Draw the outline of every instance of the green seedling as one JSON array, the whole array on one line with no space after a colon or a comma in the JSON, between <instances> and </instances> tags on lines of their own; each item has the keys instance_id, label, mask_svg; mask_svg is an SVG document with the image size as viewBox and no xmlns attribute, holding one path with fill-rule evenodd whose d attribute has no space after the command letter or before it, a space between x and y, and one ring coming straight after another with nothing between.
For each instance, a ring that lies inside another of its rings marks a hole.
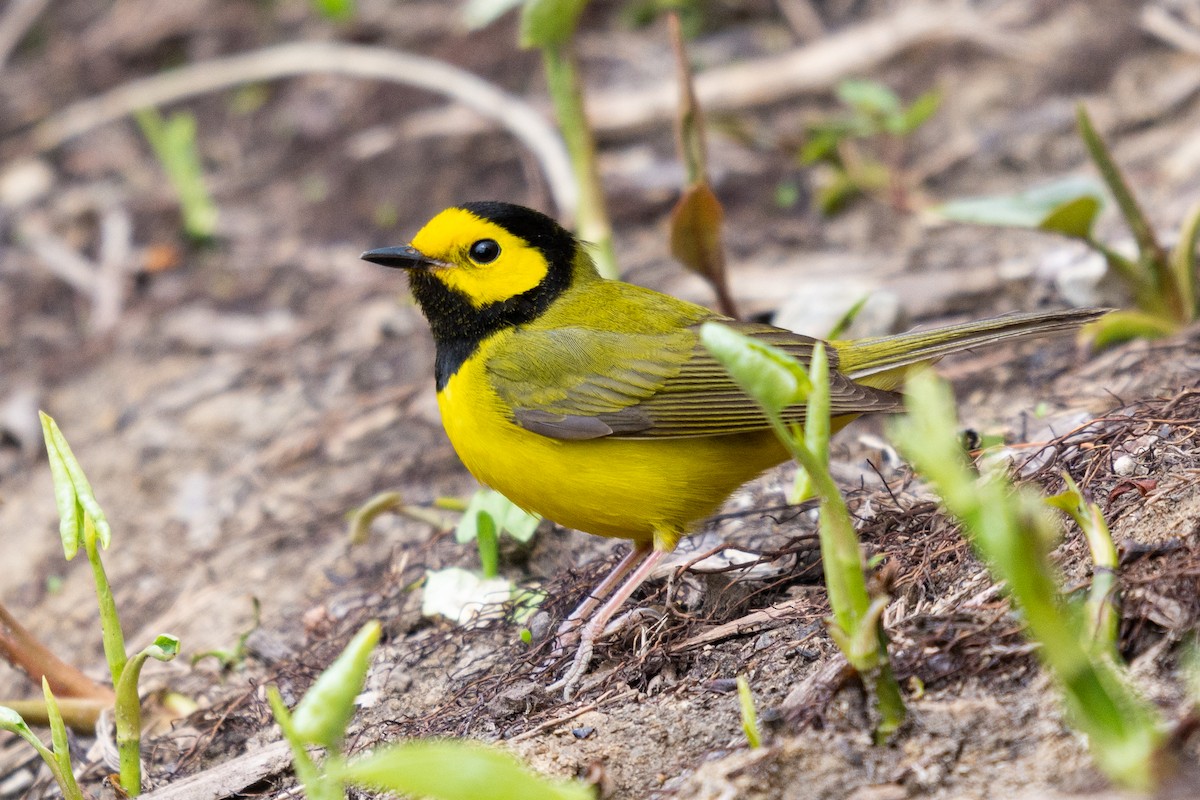
<instances>
[{"instance_id":1,"label":"green seedling","mask_svg":"<svg viewBox=\"0 0 1200 800\"><path fill-rule=\"evenodd\" d=\"M475 540L479 552L481 568L479 574L456 566L427 572L421 613L427 616L441 616L459 624L473 624L485 608L506 601L512 604L511 620L520 625L528 619L544 599L544 593L537 590L520 589L511 580L499 576L499 540L501 536L508 536L525 545L535 534L540 518L521 509L501 494L489 489L481 489L475 493L462 509L463 515L455 533L456 539L461 545Z\"/></svg>"},{"instance_id":2,"label":"green seedling","mask_svg":"<svg viewBox=\"0 0 1200 800\"><path fill-rule=\"evenodd\" d=\"M179 641L177 637L164 634L157 637L153 643L128 659L116 686L115 723L122 786L137 787L126 792L131 796L139 795L141 782L140 763L141 706L138 690L138 682L143 664L149 658L163 662L173 660L179 653Z\"/></svg>"},{"instance_id":3,"label":"green seedling","mask_svg":"<svg viewBox=\"0 0 1200 800\"><path fill-rule=\"evenodd\" d=\"M137 796L141 790L140 755L140 702L137 691L137 681L145 659L171 660L178 651L178 641L174 636L162 635L150 646L129 659L111 588L100 557L100 549L107 549L111 539L111 529L82 469L55 421L43 412L39 412L53 479L55 499L60 518L60 534L67 560L73 559L82 546L92 569L99 610L103 645L116 695L115 723L120 762L120 779L123 790L128 796Z\"/></svg>"},{"instance_id":4,"label":"green seedling","mask_svg":"<svg viewBox=\"0 0 1200 800\"><path fill-rule=\"evenodd\" d=\"M138 112L136 118L143 133L167 175L179 198L184 231L191 239L202 242L210 239L215 235L218 212L204 185L202 167L196 141L196 121L192 113L180 112L165 120L155 109L148 108Z\"/></svg>"},{"instance_id":5,"label":"green seedling","mask_svg":"<svg viewBox=\"0 0 1200 800\"><path fill-rule=\"evenodd\" d=\"M1096 652L1116 660L1119 616L1116 606L1118 554L1106 521L1098 504L1087 501L1072 478L1064 472L1065 492L1045 499L1049 505L1065 512L1079 525L1088 543L1093 565L1092 583L1084 608L1087 630Z\"/></svg>"},{"instance_id":6,"label":"green seedling","mask_svg":"<svg viewBox=\"0 0 1200 800\"><path fill-rule=\"evenodd\" d=\"M980 476L973 469L954 435L956 415L949 387L930 373L919 373L908 382L908 414L893 426L892 437L920 475L934 485L947 511L957 519L997 580L1003 581L1013 605L1025 620L1028 636L1039 645L1038 655L1060 685L1071 721L1086 735L1097 766L1119 785L1132 789L1151 790L1158 779L1159 755L1166 737L1158 713L1132 689L1108 653L1098 654L1094 627L1086 623L1084 607L1061 596L1049 553L1060 535L1040 497L1011 484L999 470Z\"/></svg>"},{"instance_id":7,"label":"green seedling","mask_svg":"<svg viewBox=\"0 0 1200 800\"><path fill-rule=\"evenodd\" d=\"M240 635L234 647L230 649L215 649L196 654L191 659L192 667L209 657L217 661L222 671L229 671L243 664L247 654L247 642L249 638L261 625L261 603L257 597L251 597L252 609L252 625Z\"/></svg>"},{"instance_id":8,"label":"green seedling","mask_svg":"<svg viewBox=\"0 0 1200 800\"><path fill-rule=\"evenodd\" d=\"M456 541L462 545L478 538L480 520L484 515L492 521L497 535L506 535L523 544L529 543L535 533L541 518L524 510L510 501L503 495L490 489L480 489L471 497L463 511L463 516L455 531Z\"/></svg>"},{"instance_id":9,"label":"green seedling","mask_svg":"<svg viewBox=\"0 0 1200 800\"><path fill-rule=\"evenodd\" d=\"M371 653L379 640L382 629L379 621L371 621L362 627L332 664L320 675L293 711L289 712L276 686L272 685L267 688L267 697L273 713L292 751L294 771L310 800L344 800L343 782L338 776L344 761L342 746L348 725L354 714L354 700L361 690L369 670ZM311 745L325 748L324 769L319 768L308 750Z\"/></svg>"},{"instance_id":10,"label":"green seedling","mask_svg":"<svg viewBox=\"0 0 1200 800\"><path fill-rule=\"evenodd\" d=\"M1017 195L963 199L941 205L935 211L950 220L986 225L1023 227L1060 234L1083 242L1102 256L1109 267L1126 288L1135 307L1108 315L1089 326L1096 347L1134 338L1156 338L1173 333L1200 316L1196 288L1200 259L1196 253L1200 236L1200 204L1195 207L1186 218L1173 249L1164 249L1104 140L1097 133L1083 105L1076 110L1079 130L1090 157L1102 177L1103 187L1089 179L1070 178ZM1105 200L1104 187L1113 198L1137 245L1136 257L1125 256L1096 239L1092 228Z\"/></svg>"},{"instance_id":11,"label":"green seedling","mask_svg":"<svg viewBox=\"0 0 1200 800\"><path fill-rule=\"evenodd\" d=\"M311 4L316 11L327 19L335 21L344 21L352 18L356 11L356 0L311 0Z\"/></svg>"},{"instance_id":12,"label":"green seedling","mask_svg":"<svg viewBox=\"0 0 1200 800\"><path fill-rule=\"evenodd\" d=\"M375 519L386 513L397 513L427 524L439 530L444 530L450 527L449 521L441 515L427 508L406 504L399 492L389 491L374 495L362 506L349 512L347 537L351 546L365 544L369 537L371 525ZM463 510L455 506L453 510Z\"/></svg>"},{"instance_id":13,"label":"green seedling","mask_svg":"<svg viewBox=\"0 0 1200 800\"><path fill-rule=\"evenodd\" d=\"M850 329L870 298L870 294L865 294L854 302L835 323L823 338L828 341L840 339Z\"/></svg>"},{"instance_id":14,"label":"green seedling","mask_svg":"<svg viewBox=\"0 0 1200 800\"><path fill-rule=\"evenodd\" d=\"M849 662L873 687L880 716L875 738L881 743L902 724L905 716L904 702L888 661L886 636L881 621L887 597L871 597L867 588L860 545L843 498L828 469L830 429L829 365L822 342L816 344L808 371L794 358L771 346L745 336L724 325L709 322L701 327L701 340L734 379L763 410L779 438L793 454L820 503L819 535L825 580L832 613L828 631ZM785 420L783 411L805 403L803 423Z\"/></svg>"},{"instance_id":15,"label":"green seedling","mask_svg":"<svg viewBox=\"0 0 1200 800\"><path fill-rule=\"evenodd\" d=\"M916 188L903 167L908 138L930 118L940 106L941 94L937 89L926 92L906 107L892 90L877 82L865 80L847 80L838 85L836 94L848 111L841 116L817 122L808 127L798 157L801 164L808 166L820 165L826 171L815 196L818 208L823 214L832 215L844 208L849 201L859 196L882 197L893 206L906 210L914 207Z\"/></svg>"},{"instance_id":16,"label":"green seedling","mask_svg":"<svg viewBox=\"0 0 1200 800\"><path fill-rule=\"evenodd\" d=\"M47 721L51 731L51 747L47 748L32 731L18 712L6 706L0 706L0 729L17 734L34 748L47 766L66 800L83 800L83 795L75 779L71 765L66 726L48 681L44 677L42 682Z\"/></svg>"},{"instance_id":17,"label":"green seedling","mask_svg":"<svg viewBox=\"0 0 1200 800\"><path fill-rule=\"evenodd\" d=\"M758 724L756 708L748 681L744 675L738 675L736 681L742 726L750 749L756 749L761 746L760 734Z\"/></svg>"},{"instance_id":18,"label":"green seedling","mask_svg":"<svg viewBox=\"0 0 1200 800\"><path fill-rule=\"evenodd\" d=\"M465 18L473 28L485 27L513 8L521 7L520 46L527 49L536 48L541 52L550 96L572 165L579 192L576 231L580 238L592 244L591 253L601 275L611 279L619 276L614 249L611 225L600 184L594 136L587 122L577 62L571 43L587 0L471 0L464 11Z\"/></svg>"},{"instance_id":19,"label":"green seedling","mask_svg":"<svg viewBox=\"0 0 1200 800\"><path fill-rule=\"evenodd\" d=\"M406 742L381 748L345 766L339 776L345 782L367 790L392 792L414 797L450 800L594 800L595 795L591 787L579 781L551 780L530 770L510 754L493 746L465 740L427 740Z\"/></svg>"},{"instance_id":20,"label":"green seedling","mask_svg":"<svg viewBox=\"0 0 1200 800\"><path fill-rule=\"evenodd\" d=\"M372 620L361 629L334 662L320 676L291 713L287 709L276 686L267 687L268 700L293 754L295 773L309 800L343 800L346 786L445 800L474 800L478 798L549 800L583 800L593 797L589 788L578 782L553 782L528 770L508 754L483 744L454 740L412 741L386 745L353 760L347 760L343 747L348 726L354 714L354 700L362 688L368 672L371 654L381 635L380 623ZM324 748L324 758L319 766L307 749L314 746Z\"/></svg>"},{"instance_id":21,"label":"green seedling","mask_svg":"<svg viewBox=\"0 0 1200 800\"><path fill-rule=\"evenodd\" d=\"M696 99L679 16L673 13L668 16L676 60L680 91L680 104L676 126L679 148L685 167L688 184L672 211L670 221L670 247L672 255L682 264L705 279L714 289L721 312L736 319L738 314L728 285L722 231L724 211L709 182L707 171L707 152L702 111Z\"/></svg>"}]
</instances>

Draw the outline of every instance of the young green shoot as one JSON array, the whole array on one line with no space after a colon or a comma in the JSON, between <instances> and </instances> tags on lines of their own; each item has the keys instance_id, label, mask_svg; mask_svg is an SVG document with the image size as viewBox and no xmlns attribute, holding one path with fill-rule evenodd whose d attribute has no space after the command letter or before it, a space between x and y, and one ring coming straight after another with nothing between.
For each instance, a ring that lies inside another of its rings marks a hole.
<instances>
[{"instance_id":1,"label":"young green shoot","mask_svg":"<svg viewBox=\"0 0 1200 800\"><path fill-rule=\"evenodd\" d=\"M369 669L371 654L381 635L380 622L372 621L363 626L335 661L317 679L292 712L288 711L276 686L267 687L268 701L294 756L294 771L309 800L343 800L347 784L370 790L449 800L473 800L482 796L499 800L586 800L593 797L589 788L578 782L552 782L522 767L511 755L478 743L452 740L412 741L384 746L348 762L343 749L347 726L353 718L355 698L361 691ZM326 752L319 766L307 750L316 745Z\"/></svg>"},{"instance_id":2,"label":"young green shoot","mask_svg":"<svg viewBox=\"0 0 1200 800\"><path fill-rule=\"evenodd\" d=\"M532 771L510 754L496 747L467 740L416 740L383 747L340 768L338 776L343 782L368 790L401 794L405 796L449 800L594 800L595 794L591 787L579 781L553 780Z\"/></svg>"},{"instance_id":3,"label":"young green shoot","mask_svg":"<svg viewBox=\"0 0 1200 800\"><path fill-rule=\"evenodd\" d=\"M228 671L240 666L245 661L247 653L247 642L249 638L261 625L261 601L256 597L251 597L252 611L252 621L251 626L239 635L236 643L231 649L215 649L192 655L191 664L193 666L208 658L214 658L222 671Z\"/></svg>"},{"instance_id":4,"label":"young green shoot","mask_svg":"<svg viewBox=\"0 0 1200 800\"><path fill-rule=\"evenodd\" d=\"M888 661L885 636L881 620L887 597L870 597L864 574L861 549L846 505L828 469L830 428L829 365L822 342L816 344L808 371L799 362L774 347L747 337L720 323L705 323L701 329L701 340L734 379L761 407L776 433L797 460L820 503L819 531L823 568L832 614L828 631L849 662L874 688L880 716L875 735L881 743L902 724L905 714L903 700ZM806 403L802 424L784 418L784 412Z\"/></svg>"},{"instance_id":5,"label":"young green shoot","mask_svg":"<svg viewBox=\"0 0 1200 800\"><path fill-rule=\"evenodd\" d=\"M0 706L0 730L5 730L18 735L33 747L47 766L66 800L83 800L83 794L78 786L71 768L69 749L65 725L52 692L47 681L43 678L43 687L45 702L51 734L52 747L47 748L32 731L18 712L6 706Z\"/></svg>"},{"instance_id":6,"label":"young green shoot","mask_svg":"<svg viewBox=\"0 0 1200 800\"><path fill-rule=\"evenodd\" d=\"M179 198L184 231L191 239L202 242L211 239L215 234L218 214L217 209L204 185L203 170L196 142L196 121L192 113L180 112L165 120L155 109L147 108L135 114L138 124L167 175Z\"/></svg>"},{"instance_id":7,"label":"young green shoot","mask_svg":"<svg viewBox=\"0 0 1200 800\"><path fill-rule=\"evenodd\" d=\"M755 704L747 678L743 675L738 675L736 681L742 726L750 749L756 749L761 746L761 741Z\"/></svg>"},{"instance_id":8,"label":"young green shoot","mask_svg":"<svg viewBox=\"0 0 1200 800\"><path fill-rule=\"evenodd\" d=\"M433 510L419 506L406 504L400 492L386 491L375 495L360 507L348 512L348 530L347 537L351 546L366 544L370 534L370 528L375 519L387 513L395 513L429 525L438 530L444 530L450 527L448 520ZM444 506L440 501L434 504L443 507L454 507ZM462 511L461 507L452 509Z\"/></svg>"},{"instance_id":9,"label":"young green shoot","mask_svg":"<svg viewBox=\"0 0 1200 800\"><path fill-rule=\"evenodd\" d=\"M1070 475L1063 473L1066 490L1045 500L1048 504L1065 512L1079 525L1089 546L1093 568L1092 583L1084 608L1086 628L1097 654L1106 655L1116 660L1118 656L1117 645L1119 615L1116 605L1118 554L1106 521L1098 504L1087 501Z\"/></svg>"},{"instance_id":10,"label":"young green shoot","mask_svg":"<svg viewBox=\"0 0 1200 800\"><path fill-rule=\"evenodd\" d=\"M422 612L425 616L446 618L458 624L467 625L495 617L500 604L511 603L513 621L520 625L531 615L544 598L544 593L519 588L510 580L499 575L499 538L506 535L524 545L530 542L540 522L540 518L521 509L501 494L489 489L481 489L475 493L465 505L460 505L463 514L454 534L460 545L475 541L479 554L481 567L479 572L453 567L427 571L422 602Z\"/></svg>"},{"instance_id":11,"label":"young green shoot","mask_svg":"<svg viewBox=\"0 0 1200 800\"><path fill-rule=\"evenodd\" d=\"M489 518L493 525L496 536L505 535L524 545L529 543L535 534L541 518L522 509L503 495L490 489L480 489L468 501L459 524L455 530L455 539L461 545L477 539L480 531L479 524L483 517Z\"/></svg>"},{"instance_id":12,"label":"young green shoot","mask_svg":"<svg viewBox=\"0 0 1200 800\"><path fill-rule=\"evenodd\" d=\"M115 724L122 787L137 787L126 791L132 797L140 793L141 780L140 747L141 721L141 707L138 692L138 682L143 664L149 658L164 662L172 660L179 653L179 639L170 635L159 635L154 642L128 660L116 687Z\"/></svg>"},{"instance_id":13,"label":"young green shoot","mask_svg":"<svg viewBox=\"0 0 1200 800\"><path fill-rule=\"evenodd\" d=\"M1130 687L1112 659L1097 652L1094 628L1085 623L1082 606L1061 596L1049 553L1060 535L1039 497L1011 484L1001 472L977 476L955 436L956 415L949 387L930 373L918 373L908 382L908 414L893 426L893 439L921 476L934 485L947 511L957 519L997 580L1003 581L1013 605L1026 622L1028 636L1039 645L1038 654L1060 685L1071 721L1086 735L1097 765L1115 782L1130 789L1149 790L1156 784L1157 755L1166 738L1157 712Z\"/></svg>"},{"instance_id":14,"label":"young green shoot","mask_svg":"<svg viewBox=\"0 0 1200 800\"><path fill-rule=\"evenodd\" d=\"M351 19L356 11L356 0L310 0L314 9L325 18L334 21L343 21Z\"/></svg>"},{"instance_id":15,"label":"young green shoot","mask_svg":"<svg viewBox=\"0 0 1200 800\"><path fill-rule=\"evenodd\" d=\"M168 661L178 652L178 640L168 635L160 635L153 644L129 660L113 595L100 556L100 549L107 549L111 539L111 529L83 471L56 422L44 412L39 412L54 485L54 494L60 518L60 532L67 561L72 560L82 546L92 569L101 625L102 641L116 694L115 723L120 761L120 779L123 790L129 796L137 796L141 790L140 761L140 702L137 691L137 683L142 663L149 657Z\"/></svg>"},{"instance_id":16,"label":"young green shoot","mask_svg":"<svg viewBox=\"0 0 1200 800\"><path fill-rule=\"evenodd\" d=\"M835 118L823 120L809 126L799 156L801 165L820 165L826 172L820 179L816 199L819 210L826 215L836 214L852 199L860 195L880 197L893 206L905 210L917 206L915 181L903 169L908 138L926 122L940 107L941 95L937 89L924 93L906 107L892 90L877 82L865 80L847 80L838 85L836 93L848 113Z\"/></svg>"},{"instance_id":17,"label":"young green shoot","mask_svg":"<svg viewBox=\"0 0 1200 800\"><path fill-rule=\"evenodd\" d=\"M592 256L601 275L611 279L619 276L610 221L599 177L595 140L587 119L583 101L582 83L571 41L587 0L524 0L520 28L520 45L524 48L538 48L541 52L551 100L573 166L580 193L575 230L581 239L592 244Z\"/></svg>"},{"instance_id":18,"label":"young green shoot","mask_svg":"<svg viewBox=\"0 0 1200 800\"><path fill-rule=\"evenodd\" d=\"M550 96L571 164L579 194L575 231L581 239L592 244L591 252L600 274L607 278L619 278L610 222L599 177L595 140L584 109L582 84L571 43L587 0L468 0L462 14L471 29L484 28L512 9L521 8L519 43L522 48L537 48L541 53Z\"/></svg>"},{"instance_id":19,"label":"young green shoot","mask_svg":"<svg viewBox=\"0 0 1200 800\"><path fill-rule=\"evenodd\" d=\"M1089 155L1101 177L1104 187L1092 179L1068 178L1018 195L961 199L941 205L935 210L943 217L957 221L984 225L1021 227L1056 233L1082 242L1102 256L1113 274L1125 285L1134 307L1112 313L1088 326L1096 347L1134 338L1158 338L1175 332L1200 316L1196 287L1200 262L1196 247L1200 242L1200 203L1188 213L1175 244L1170 250L1164 248L1103 139L1098 134L1082 104L1077 109L1078 129ZM1095 238L1093 227L1105 198L1105 190L1113 198L1136 244L1137 254L1132 259Z\"/></svg>"}]
</instances>

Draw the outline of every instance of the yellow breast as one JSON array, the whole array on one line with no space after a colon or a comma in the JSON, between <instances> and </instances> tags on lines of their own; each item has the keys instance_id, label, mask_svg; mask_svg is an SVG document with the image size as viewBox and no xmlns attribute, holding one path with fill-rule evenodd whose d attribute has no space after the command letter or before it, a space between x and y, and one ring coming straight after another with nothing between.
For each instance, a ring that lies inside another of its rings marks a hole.
<instances>
[{"instance_id":1,"label":"yellow breast","mask_svg":"<svg viewBox=\"0 0 1200 800\"><path fill-rule=\"evenodd\" d=\"M693 523L708 516L740 485L788 456L771 432L697 438L558 440L535 434L516 425L487 380L485 366L489 349L503 345L505 333L483 342L480 351L466 361L437 396L446 434L466 466L480 482L502 493L518 505L565 526L594 534L645 541L666 530L685 534Z\"/></svg>"}]
</instances>

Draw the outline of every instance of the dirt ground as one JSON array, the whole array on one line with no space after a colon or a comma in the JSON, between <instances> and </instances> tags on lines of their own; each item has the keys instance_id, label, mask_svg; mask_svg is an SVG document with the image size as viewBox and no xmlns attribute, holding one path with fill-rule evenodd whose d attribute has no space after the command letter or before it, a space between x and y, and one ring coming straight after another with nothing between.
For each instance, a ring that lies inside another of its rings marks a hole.
<instances>
[{"instance_id":1,"label":"dirt ground","mask_svg":"<svg viewBox=\"0 0 1200 800\"><path fill-rule=\"evenodd\" d=\"M279 760L223 793L194 790L187 777L218 771L277 742L262 688L273 681L294 701L366 618L381 618L385 633L351 737L355 750L405 736L454 735L501 741L544 773L593 779L607 798L943 798L1108 796L1003 598L970 548L888 447L880 420L861 420L838 437L833 458L870 555L879 555L893 598L886 617L912 717L887 745L873 746L863 693L837 675L810 514L784 505L788 466L750 483L638 596L657 615L602 644L578 697L564 702L534 672L545 646L522 644L511 622L466 631L419 615L424 571L478 561L445 530L400 514L377 520L365 545L348 546L346 514L380 491L397 490L415 507L475 490L441 431L432 388L433 343L398 274L357 260L365 248L404 242L432 213L462 200L503 199L556 211L538 159L509 133L433 93L389 81L316 72L193 94L166 107L195 113L205 180L220 210L216 240L201 247L184 240L172 191L135 124L125 115L59 136L71 105L165 70L284 44L336 42L429 56L465 68L548 114L538 56L518 50L512 15L483 31L465 31L456 3L361 0L351 21L330 22L302 1L14 0L0 9L0 542L0 601L57 652L98 678L105 670L86 565L63 560L36 408L58 419L115 529L106 564L132 646L169 631L183 639L183 657L146 668L147 708L168 688L193 698L201 709L146 736L147 782L156 797L288 797L294 782ZM709 108L712 179L726 210L732 292L749 314L830 303L871 290L885 298L884 330L1067 304L1115 302L1081 246L1041 234L941 224L922 210L862 199L831 220L810 209L815 176L795 159L805 123L839 111L830 89L846 76L878 79L909 99L940 86L944 106L908 143L904 164L920 189L910 205L1026 188L1056 176L1092 173L1073 127L1075 103L1085 101L1167 240L1200 196L1200 4L1192 0L752 1L693 4L691 54L702 77L742 64L749 70ZM1022 476L1056 492L1066 468L1100 504L1122 549L1122 646L1139 687L1174 724L1193 714L1179 661L1200 609L1200 328L1090 355L1067 337L947 359L964 426L1007 438ZM593 2L578 41L625 278L707 304L712 294L668 258L665 222L682 180L671 125L652 98L674 93L665 24L633 25L635 2ZM506 575L547 589L546 624L568 611L625 546L544 524L531 549L506 553ZM56 791L25 745L0 738L0 798L52 797ZM1088 585L1088 554L1080 532L1068 527L1056 555L1070 591ZM765 727L765 747L747 748L732 680L747 675ZM781 72L773 56L822 48L816 67L773 97L758 92ZM716 572L679 569L726 545L757 556L750 567ZM1164 796L1196 797L1196 741L1182 737L1178 772ZM103 749L83 735L74 742L86 786L102 797ZM233 646L247 631L246 657L230 669L192 656ZM0 664L0 697L30 697L35 687ZM1129 239L1111 210L1099 227L1107 241Z\"/></svg>"}]
</instances>

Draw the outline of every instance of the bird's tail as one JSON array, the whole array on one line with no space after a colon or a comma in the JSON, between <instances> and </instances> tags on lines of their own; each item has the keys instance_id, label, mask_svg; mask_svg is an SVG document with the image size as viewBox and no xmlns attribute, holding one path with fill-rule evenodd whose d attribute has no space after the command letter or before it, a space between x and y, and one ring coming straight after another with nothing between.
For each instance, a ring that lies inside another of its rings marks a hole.
<instances>
[{"instance_id":1,"label":"bird's tail","mask_svg":"<svg viewBox=\"0 0 1200 800\"><path fill-rule=\"evenodd\" d=\"M934 362L949 354L1010 339L1073 330L1108 313L1108 309L1075 309L1060 311L1014 314L923 331L834 343L839 356L839 370L856 381L877 388L891 390L901 386L910 367Z\"/></svg>"}]
</instances>

